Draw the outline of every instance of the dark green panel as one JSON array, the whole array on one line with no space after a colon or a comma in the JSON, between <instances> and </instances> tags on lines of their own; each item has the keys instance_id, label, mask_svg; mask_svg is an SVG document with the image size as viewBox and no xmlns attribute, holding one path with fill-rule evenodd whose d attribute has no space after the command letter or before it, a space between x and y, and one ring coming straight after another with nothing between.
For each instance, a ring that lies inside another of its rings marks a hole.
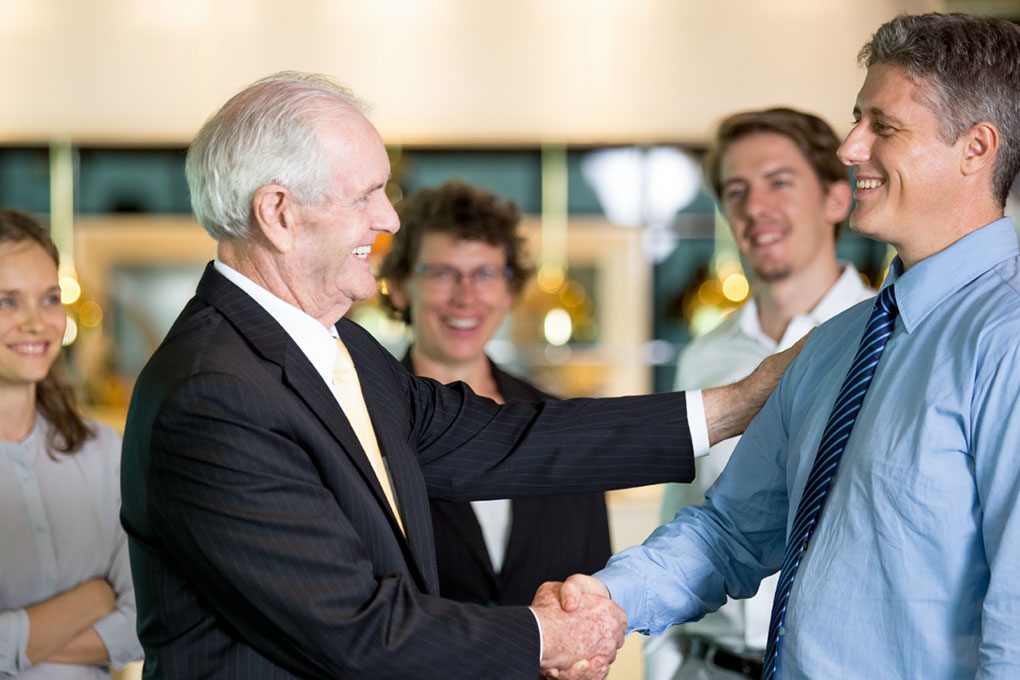
<instances>
[{"instance_id":1,"label":"dark green panel","mask_svg":"<svg viewBox=\"0 0 1020 680\"><path fill-rule=\"evenodd\" d=\"M450 179L457 178L476 187L488 190L503 198L513 200L523 214L538 214L541 209L541 154L538 150L411 150L404 148L393 176L401 186L405 194L420 188L439 185Z\"/></svg>"},{"instance_id":2,"label":"dark green panel","mask_svg":"<svg viewBox=\"0 0 1020 680\"><path fill-rule=\"evenodd\" d=\"M594 188L583 175L582 168L582 162L586 155L591 153L592 149L570 149L567 154L568 190L568 213L572 215L604 215L603 210Z\"/></svg>"},{"instance_id":3,"label":"dark green panel","mask_svg":"<svg viewBox=\"0 0 1020 680\"><path fill-rule=\"evenodd\" d=\"M10 148L0 149L0 206L37 214L48 214L50 209L49 150L43 146L33 148Z\"/></svg>"},{"instance_id":4,"label":"dark green panel","mask_svg":"<svg viewBox=\"0 0 1020 680\"><path fill-rule=\"evenodd\" d=\"M190 214L190 201L184 173L185 149L111 149L81 148L79 152L79 184L77 189L76 204L78 212L86 214L130 213Z\"/></svg>"}]
</instances>

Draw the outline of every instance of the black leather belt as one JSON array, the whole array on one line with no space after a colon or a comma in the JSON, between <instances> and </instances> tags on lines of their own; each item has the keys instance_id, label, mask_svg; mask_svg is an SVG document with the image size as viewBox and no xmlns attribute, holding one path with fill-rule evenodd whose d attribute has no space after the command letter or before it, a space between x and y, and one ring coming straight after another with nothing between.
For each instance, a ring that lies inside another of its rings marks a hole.
<instances>
[{"instance_id":1,"label":"black leather belt","mask_svg":"<svg viewBox=\"0 0 1020 680\"><path fill-rule=\"evenodd\" d=\"M692 637L689 641L689 649L687 653L697 658L703 659L719 668L740 674L747 678L754 680L760 680L763 669L763 661L761 657L737 654L726 649L704 638Z\"/></svg>"}]
</instances>

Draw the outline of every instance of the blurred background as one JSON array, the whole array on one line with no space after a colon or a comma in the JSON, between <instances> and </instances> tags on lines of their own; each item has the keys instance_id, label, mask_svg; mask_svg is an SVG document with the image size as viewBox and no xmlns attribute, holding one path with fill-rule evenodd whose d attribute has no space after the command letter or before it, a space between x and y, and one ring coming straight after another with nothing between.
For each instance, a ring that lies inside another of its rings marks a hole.
<instances>
[{"instance_id":1,"label":"blurred background","mask_svg":"<svg viewBox=\"0 0 1020 680\"><path fill-rule=\"evenodd\" d=\"M391 198L456 177L518 202L539 274L490 348L492 357L561 397L632 394L670 389L677 350L745 300L749 282L701 177L700 160L716 121L737 110L785 105L817 113L845 135L864 72L856 64L856 52L881 23L902 12L963 11L1020 20L1020 0L713 0L290 0L0 0L0 186L0 205L29 211L48 221L62 252L62 291L69 318L70 365L92 415L121 428L134 378L192 292L216 246L191 217L183 166L186 147L203 120L244 84L285 68L329 73L367 101L392 157ZM638 542L656 525L659 489L648 488L610 494L614 549ZM889 260L886 247L843 231L838 251L877 286ZM396 353L408 342L404 327L384 317L373 301L350 313ZM640 646L630 640L611 678L640 677ZM389 244L380 241L371 256L380 260Z\"/></svg>"}]
</instances>

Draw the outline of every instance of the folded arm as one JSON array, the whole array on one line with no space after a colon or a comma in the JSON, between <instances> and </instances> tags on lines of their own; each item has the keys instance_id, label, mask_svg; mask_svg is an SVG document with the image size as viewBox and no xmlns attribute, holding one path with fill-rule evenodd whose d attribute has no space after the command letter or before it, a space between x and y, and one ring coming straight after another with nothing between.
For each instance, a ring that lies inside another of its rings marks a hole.
<instances>
[{"instance_id":1,"label":"folded arm","mask_svg":"<svg viewBox=\"0 0 1020 680\"><path fill-rule=\"evenodd\" d=\"M33 666L41 663L92 664L107 660L108 652L102 640L92 627L98 621L112 612L115 607L115 595L109 583L102 579L95 579L86 582L64 593L26 608L29 624L29 635L25 653Z\"/></svg>"}]
</instances>

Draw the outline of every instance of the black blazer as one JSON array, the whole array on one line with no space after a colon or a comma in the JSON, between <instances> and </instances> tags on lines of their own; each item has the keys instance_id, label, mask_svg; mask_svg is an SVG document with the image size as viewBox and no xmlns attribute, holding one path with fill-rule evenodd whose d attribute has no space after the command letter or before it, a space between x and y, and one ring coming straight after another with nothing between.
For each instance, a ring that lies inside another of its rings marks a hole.
<instances>
[{"instance_id":1,"label":"black blazer","mask_svg":"<svg viewBox=\"0 0 1020 680\"><path fill-rule=\"evenodd\" d=\"M591 573L603 567L611 554L609 527L604 493L599 492L514 498L511 502L511 527L502 569L498 574L494 570L478 520L469 502L458 502L429 499L436 547L440 595L459 601L491 605L529 605L542 582L561 581L573 573ZM534 402L554 398L530 384L502 370L490 361L491 374L504 401L523 400ZM400 363L413 373L415 371L409 350Z\"/></svg>"},{"instance_id":2,"label":"black blazer","mask_svg":"<svg viewBox=\"0 0 1020 680\"><path fill-rule=\"evenodd\" d=\"M534 677L539 659L539 633L532 613L526 607L482 607L440 599L427 494L454 501L690 480L694 469L683 395L497 405L458 385L446 387L411 375L364 330L346 319L336 325L353 358L381 449L387 460L407 535L401 534L364 452L329 388L289 336L261 306L209 266L198 289L138 379L127 416L122 465L122 521L128 533L146 678L417 678Z\"/></svg>"}]
</instances>

